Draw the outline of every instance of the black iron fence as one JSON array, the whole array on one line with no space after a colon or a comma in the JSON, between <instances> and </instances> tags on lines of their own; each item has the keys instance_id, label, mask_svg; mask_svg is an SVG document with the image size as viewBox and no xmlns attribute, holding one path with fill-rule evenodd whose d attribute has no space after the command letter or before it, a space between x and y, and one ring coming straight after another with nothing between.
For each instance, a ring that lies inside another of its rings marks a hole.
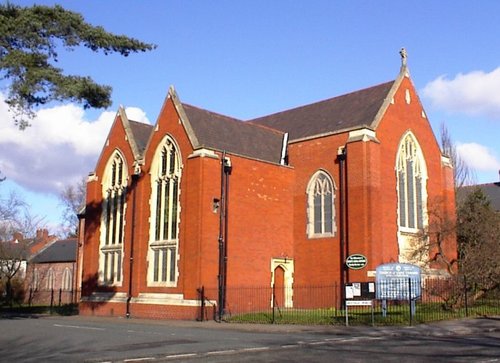
<instances>
[{"instance_id":1,"label":"black iron fence","mask_svg":"<svg viewBox=\"0 0 500 363\"><path fill-rule=\"evenodd\" d=\"M216 305L218 294L217 289L199 288L201 302L199 320L219 319L231 322L251 323L361 325L407 325L473 316L487 316L500 315L500 288L495 286L485 289L483 284L469 283L461 277L453 279L425 279L416 290L412 285L416 282L409 280L391 281L390 291L400 291L392 295L382 295L376 291L387 291L388 287L373 283L370 287L372 294L368 297L348 295L338 284L323 286L297 286L289 287L283 286L226 288L226 306L220 310Z\"/></svg>"},{"instance_id":2,"label":"black iron fence","mask_svg":"<svg viewBox=\"0 0 500 363\"><path fill-rule=\"evenodd\" d=\"M77 303L79 299L79 292L75 290L51 289L34 289L30 288L28 293L26 297L26 301L29 306L47 306L51 307Z\"/></svg>"}]
</instances>

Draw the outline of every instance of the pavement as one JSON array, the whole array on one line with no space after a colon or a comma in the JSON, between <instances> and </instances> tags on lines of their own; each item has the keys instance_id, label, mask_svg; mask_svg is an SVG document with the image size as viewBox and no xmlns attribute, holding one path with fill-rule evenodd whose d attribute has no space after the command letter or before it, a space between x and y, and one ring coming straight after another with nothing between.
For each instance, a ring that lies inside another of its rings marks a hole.
<instances>
[{"instance_id":1,"label":"pavement","mask_svg":"<svg viewBox=\"0 0 500 363\"><path fill-rule=\"evenodd\" d=\"M432 336L436 337L473 335L484 333L500 332L500 316L466 318L428 323L409 326L352 326L330 325L301 325L279 324L246 324L209 321L200 322L196 321L166 320L156 320L115 317L79 316L66 317L70 320L82 322L101 322L105 320L115 322L121 322L132 324L141 324L162 325L174 327L180 327L206 329L220 329L269 333L313 333L328 334L342 336L411 336Z\"/></svg>"}]
</instances>

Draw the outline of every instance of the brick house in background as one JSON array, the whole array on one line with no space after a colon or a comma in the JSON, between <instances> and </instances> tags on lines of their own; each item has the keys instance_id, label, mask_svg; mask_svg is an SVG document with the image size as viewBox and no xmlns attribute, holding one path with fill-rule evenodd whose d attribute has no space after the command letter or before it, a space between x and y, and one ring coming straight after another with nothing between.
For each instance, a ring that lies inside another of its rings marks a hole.
<instances>
[{"instance_id":1,"label":"brick house in background","mask_svg":"<svg viewBox=\"0 0 500 363\"><path fill-rule=\"evenodd\" d=\"M28 262L26 281L27 290L26 299L32 303L39 304L56 304L60 303L64 304L76 302L79 298L79 291L78 268L77 263L78 243L76 237L54 241L31 256Z\"/></svg>"},{"instance_id":2,"label":"brick house in background","mask_svg":"<svg viewBox=\"0 0 500 363\"><path fill-rule=\"evenodd\" d=\"M43 228L36 230L36 234L35 238L29 239L27 240L29 244L30 250L30 255L33 255L37 253L42 249L51 243L52 243L58 239L58 237L54 235L49 235L49 233L47 229Z\"/></svg>"},{"instance_id":3,"label":"brick house in background","mask_svg":"<svg viewBox=\"0 0 500 363\"><path fill-rule=\"evenodd\" d=\"M403 56L401 71L395 80L341 96L245 122L182 103L174 89L170 88L155 126L129 121L123 109L119 109L94 171L88 178L83 243L83 272L81 314L114 315L195 319L200 303L197 289L204 287L210 300L221 309L242 311L268 307L274 297L285 307L315 306L302 295L297 287L308 285L321 286L356 281L372 281L375 268L382 263L409 261L413 242L429 222L431 208L451 217L454 213L453 172L448 159L443 156L412 82ZM274 285L282 287L279 297L267 296L259 301L236 298L231 291L238 287ZM368 264L360 270L344 270L344 261L350 254L363 254ZM439 266L424 267L426 276L443 274ZM446 249L455 254L455 241L449 240Z\"/></svg>"},{"instance_id":4,"label":"brick house in background","mask_svg":"<svg viewBox=\"0 0 500 363\"><path fill-rule=\"evenodd\" d=\"M57 237L49 234L47 229L37 229L35 238L25 238L23 234L19 232L13 233L12 240L8 241L0 241L0 261L1 268L16 271L15 276L21 279L26 278L27 263L30 257L44 247L57 239ZM19 268L15 266L19 264Z\"/></svg>"}]
</instances>

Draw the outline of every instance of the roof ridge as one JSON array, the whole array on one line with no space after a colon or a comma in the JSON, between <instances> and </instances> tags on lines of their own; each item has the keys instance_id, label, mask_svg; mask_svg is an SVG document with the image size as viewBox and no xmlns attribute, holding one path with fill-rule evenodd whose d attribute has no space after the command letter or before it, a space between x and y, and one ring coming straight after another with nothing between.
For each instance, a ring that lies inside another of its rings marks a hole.
<instances>
[{"instance_id":1,"label":"roof ridge","mask_svg":"<svg viewBox=\"0 0 500 363\"><path fill-rule=\"evenodd\" d=\"M267 126L263 125L256 124L249 121L247 121L230 116L225 115L218 112L216 112L209 110L196 106L186 103L182 103L183 106L187 106L196 109L200 111L206 112L218 117L220 117L224 119L229 122L234 122L242 126L249 126L258 128L262 129L279 134L285 133L281 131Z\"/></svg>"},{"instance_id":2,"label":"roof ridge","mask_svg":"<svg viewBox=\"0 0 500 363\"><path fill-rule=\"evenodd\" d=\"M221 117L229 120L243 123L244 121L240 119L230 116L225 115L218 112L216 112L209 110L187 103L181 102L182 106L185 107L185 106L193 108L198 110L201 111L207 112L216 116L220 116Z\"/></svg>"},{"instance_id":3,"label":"roof ridge","mask_svg":"<svg viewBox=\"0 0 500 363\"><path fill-rule=\"evenodd\" d=\"M57 242L58 240L59 239L55 238L53 240L48 242L39 250L32 255L31 254L30 259L33 259L40 254L46 250L51 246Z\"/></svg>"},{"instance_id":4,"label":"roof ridge","mask_svg":"<svg viewBox=\"0 0 500 363\"><path fill-rule=\"evenodd\" d=\"M246 121L255 125L264 125L274 129L289 133L291 140L303 140L321 135L329 135L340 130L350 130L362 127L369 127L377 118L382 107L386 104L389 92L394 88L396 80L386 82L312 103Z\"/></svg>"},{"instance_id":5,"label":"roof ridge","mask_svg":"<svg viewBox=\"0 0 500 363\"><path fill-rule=\"evenodd\" d=\"M350 96L371 90L395 82L395 79L388 81L379 83L379 84L364 88L356 90L346 93L316 101L298 106L279 111L270 114L259 116L245 121L254 124L255 120L263 119L268 117L285 113L320 104L328 102L345 97Z\"/></svg>"},{"instance_id":6,"label":"roof ridge","mask_svg":"<svg viewBox=\"0 0 500 363\"><path fill-rule=\"evenodd\" d=\"M266 125L257 124L250 121L242 121L243 123L256 127L260 128L265 129L268 131L274 132L274 133L282 135L286 133L286 132L276 129Z\"/></svg>"},{"instance_id":7,"label":"roof ridge","mask_svg":"<svg viewBox=\"0 0 500 363\"><path fill-rule=\"evenodd\" d=\"M128 121L135 124L138 124L151 127L155 127L151 124L139 121L129 119Z\"/></svg>"},{"instance_id":8,"label":"roof ridge","mask_svg":"<svg viewBox=\"0 0 500 363\"><path fill-rule=\"evenodd\" d=\"M500 181L496 181L498 182L490 182L477 184L467 185L462 186L462 188L470 188L483 186L487 185L491 185L500 186Z\"/></svg>"}]
</instances>

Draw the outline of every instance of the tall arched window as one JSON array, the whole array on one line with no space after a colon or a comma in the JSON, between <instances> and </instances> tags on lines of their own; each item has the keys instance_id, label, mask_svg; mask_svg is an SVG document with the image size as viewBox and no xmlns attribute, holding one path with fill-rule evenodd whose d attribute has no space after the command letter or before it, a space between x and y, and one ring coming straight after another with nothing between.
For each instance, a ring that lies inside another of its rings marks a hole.
<instances>
[{"instance_id":1,"label":"tall arched window","mask_svg":"<svg viewBox=\"0 0 500 363\"><path fill-rule=\"evenodd\" d=\"M66 291L70 291L72 288L72 277L70 269L67 267L66 267L63 272L62 280L62 284L61 286L62 290Z\"/></svg>"},{"instance_id":2,"label":"tall arched window","mask_svg":"<svg viewBox=\"0 0 500 363\"><path fill-rule=\"evenodd\" d=\"M126 166L123 158L117 151L111 158L105 170L103 181L103 212L101 220L100 272L100 279L102 283L109 284L120 285L122 281L122 258L123 252L124 222L126 202L126 196L128 175Z\"/></svg>"},{"instance_id":3,"label":"tall arched window","mask_svg":"<svg viewBox=\"0 0 500 363\"><path fill-rule=\"evenodd\" d=\"M33 275L33 279L32 286L33 290L37 291L40 287L40 275L39 270L38 268L34 268Z\"/></svg>"},{"instance_id":4,"label":"tall arched window","mask_svg":"<svg viewBox=\"0 0 500 363\"><path fill-rule=\"evenodd\" d=\"M151 221L150 238L148 257L149 264L148 281L149 285L175 286L177 278L178 242L179 226L180 197L181 160L178 149L174 140L167 136L156 151L151 169L152 177Z\"/></svg>"},{"instance_id":5,"label":"tall arched window","mask_svg":"<svg viewBox=\"0 0 500 363\"><path fill-rule=\"evenodd\" d=\"M423 229L426 210L425 206L426 198L426 171L424 159L418 143L412 134L408 133L402 140L398 152L396 169L397 175L397 180L399 215L398 222L401 230L419 230Z\"/></svg>"},{"instance_id":6,"label":"tall arched window","mask_svg":"<svg viewBox=\"0 0 500 363\"><path fill-rule=\"evenodd\" d=\"M307 233L310 238L325 237L334 236L336 231L335 214L334 202L335 196L335 187L333 181L329 175L323 171L319 171L314 174L309 183L307 191L308 199L308 209L307 207L308 222Z\"/></svg>"},{"instance_id":7,"label":"tall arched window","mask_svg":"<svg viewBox=\"0 0 500 363\"><path fill-rule=\"evenodd\" d=\"M55 273L53 269L54 268L49 268L47 272L46 284L46 288L47 290L51 290L54 289L55 283Z\"/></svg>"}]
</instances>

